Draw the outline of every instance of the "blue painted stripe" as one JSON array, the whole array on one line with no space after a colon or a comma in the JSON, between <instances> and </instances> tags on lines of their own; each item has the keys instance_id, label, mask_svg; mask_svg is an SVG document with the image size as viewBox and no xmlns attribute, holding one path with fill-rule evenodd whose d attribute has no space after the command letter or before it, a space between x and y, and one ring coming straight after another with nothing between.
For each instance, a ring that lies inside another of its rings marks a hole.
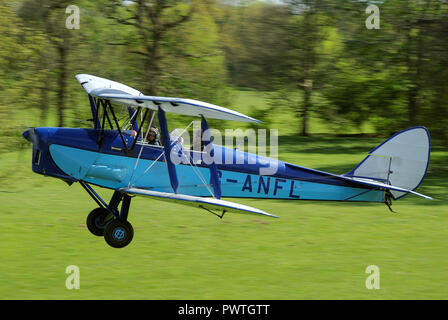
<instances>
[{"instance_id":1,"label":"blue painted stripe","mask_svg":"<svg viewBox=\"0 0 448 320\"><path fill-rule=\"evenodd\" d=\"M70 176L78 180L84 180L90 183L113 189L127 187L131 178L130 185L139 188L172 193L172 189L165 162L159 161L154 164L152 160L140 159L133 176L132 172L136 162L135 158L100 153L52 144L50 148L51 155L59 168ZM287 199L343 201L347 199L355 201L384 202L384 191L376 190L362 194L361 193L367 189L347 186L333 185L268 176L263 176L227 170L219 170L221 181L237 181L222 185L222 197ZM175 168L182 179L177 191L182 194L197 196L210 196L209 192L190 165L178 164ZM203 167L198 167L198 169L207 182L210 178L210 169ZM95 177L95 170L89 170L94 166L101 169ZM152 168L144 175L145 170L153 163Z\"/></svg>"}]
</instances>

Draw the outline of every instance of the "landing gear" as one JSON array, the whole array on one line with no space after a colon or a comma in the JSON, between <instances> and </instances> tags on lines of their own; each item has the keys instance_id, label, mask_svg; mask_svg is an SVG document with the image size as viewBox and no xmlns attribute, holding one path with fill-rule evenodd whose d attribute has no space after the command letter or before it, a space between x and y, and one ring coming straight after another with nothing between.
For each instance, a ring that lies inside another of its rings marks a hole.
<instances>
[{"instance_id":1,"label":"landing gear","mask_svg":"<svg viewBox=\"0 0 448 320\"><path fill-rule=\"evenodd\" d=\"M103 236L105 227L110 221L114 219L114 216L106 209L102 207L100 207L91 211L88 216L86 222L89 231L94 235L99 236Z\"/></svg>"},{"instance_id":2,"label":"landing gear","mask_svg":"<svg viewBox=\"0 0 448 320\"><path fill-rule=\"evenodd\" d=\"M121 248L127 246L131 242L133 238L134 232L132 225L128 221L124 221L119 219L116 219L108 223L104 231L104 238L107 243L112 247L117 248Z\"/></svg>"},{"instance_id":3,"label":"landing gear","mask_svg":"<svg viewBox=\"0 0 448 320\"><path fill-rule=\"evenodd\" d=\"M117 248L122 248L128 245L132 241L134 233L133 227L127 220L131 200L131 196L121 192L115 191L108 205L106 204L92 188L86 183L80 180L80 183L89 194L97 203L99 207L91 211L88 216L86 221L89 231L96 236L104 236L105 241L112 247ZM122 202L120 211L118 211L118 206Z\"/></svg>"}]
</instances>

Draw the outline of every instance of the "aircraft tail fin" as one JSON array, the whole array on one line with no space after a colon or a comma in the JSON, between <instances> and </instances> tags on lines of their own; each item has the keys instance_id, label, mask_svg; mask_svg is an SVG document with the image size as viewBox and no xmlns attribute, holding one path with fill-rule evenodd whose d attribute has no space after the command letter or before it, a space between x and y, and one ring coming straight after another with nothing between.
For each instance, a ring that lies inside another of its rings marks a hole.
<instances>
[{"instance_id":1,"label":"aircraft tail fin","mask_svg":"<svg viewBox=\"0 0 448 320\"><path fill-rule=\"evenodd\" d=\"M369 152L368 156L352 170L343 176L354 178L371 179L389 185L400 187L400 188L413 191L421 184L426 174L429 162L431 144L429 132L425 127L419 126L406 129L397 133ZM392 197L396 200L410 193L397 190L390 190Z\"/></svg>"}]
</instances>

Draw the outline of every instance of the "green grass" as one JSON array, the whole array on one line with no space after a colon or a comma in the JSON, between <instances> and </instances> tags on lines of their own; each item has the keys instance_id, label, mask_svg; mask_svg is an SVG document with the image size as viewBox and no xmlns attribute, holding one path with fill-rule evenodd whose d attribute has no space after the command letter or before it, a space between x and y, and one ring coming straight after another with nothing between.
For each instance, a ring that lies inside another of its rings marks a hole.
<instances>
[{"instance_id":1,"label":"green grass","mask_svg":"<svg viewBox=\"0 0 448 320\"><path fill-rule=\"evenodd\" d=\"M391 213L383 204L346 203L241 199L237 201L279 215L280 219L228 214L221 220L201 210L137 197L133 201L129 218L135 229L134 241L127 247L122 249L110 249L102 238L91 235L85 225L86 216L96 205L77 183L70 187L61 181L31 173L31 150L0 154L1 239L0 244L0 296L4 299L447 299L448 253L448 182L447 151L434 145L428 176L418 190L435 198L433 202L413 196L393 203L397 213ZM342 174L358 163L368 151L383 140L375 138L291 137L280 138L280 159L310 167ZM365 268L376 264L380 269L381 290L368 290L365 286L366 277ZM65 268L76 264L80 269L80 290L67 290ZM112 194L109 190L97 189L106 199Z\"/></svg>"}]
</instances>

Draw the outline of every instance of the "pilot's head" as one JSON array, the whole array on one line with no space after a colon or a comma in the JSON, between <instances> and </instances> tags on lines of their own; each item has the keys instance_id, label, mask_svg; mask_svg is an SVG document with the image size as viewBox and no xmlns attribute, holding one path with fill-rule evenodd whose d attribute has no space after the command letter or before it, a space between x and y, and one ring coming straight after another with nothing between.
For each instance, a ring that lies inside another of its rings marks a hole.
<instances>
[{"instance_id":1,"label":"pilot's head","mask_svg":"<svg viewBox=\"0 0 448 320\"><path fill-rule=\"evenodd\" d=\"M157 128L153 127L151 127L148 133L148 137L147 138L149 142L153 142L156 141L158 133L158 132Z\"/></svg>"}]
</instances>

